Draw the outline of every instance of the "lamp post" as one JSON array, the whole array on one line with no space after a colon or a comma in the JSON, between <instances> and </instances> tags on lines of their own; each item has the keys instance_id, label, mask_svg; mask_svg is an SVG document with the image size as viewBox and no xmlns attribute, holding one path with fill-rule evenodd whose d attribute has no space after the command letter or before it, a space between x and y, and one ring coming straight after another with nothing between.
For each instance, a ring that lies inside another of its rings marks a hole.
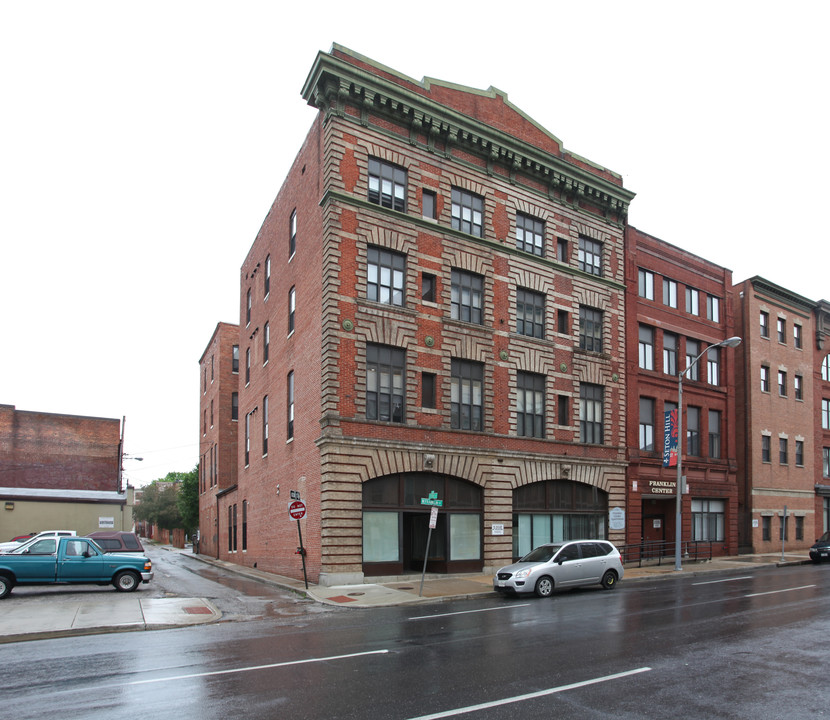
<instances>
[{"instance_id":1,"label":"lamp post","mask_svg":"<svg viewBox=\"0 0 830 720\"><path fill-rule=\"evenodd\" d=\"M676 498L675 543L675 571L682 571L682 554L681 550L682 540L682 473L683 427L682 417L683 379L695 366L703 355L712 349L720 347L737 347L742 341L741 337L733 336L708 347L698 354L678 376L678 411L677 420L678 438L677 461Z\"/></svg>"}]
</instances>

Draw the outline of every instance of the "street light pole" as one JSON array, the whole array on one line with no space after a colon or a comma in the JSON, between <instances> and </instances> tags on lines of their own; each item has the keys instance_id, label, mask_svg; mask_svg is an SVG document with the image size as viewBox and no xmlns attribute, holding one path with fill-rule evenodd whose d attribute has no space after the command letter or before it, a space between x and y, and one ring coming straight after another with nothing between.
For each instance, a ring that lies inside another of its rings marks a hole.
<instances>
[{"instance_id":1,"label":"street light pole","mask_svg":"<svg viewBox=\"0 0 830 720\"><path fill-rule=\"evenodd\" d=\"M682 571L682 474L683 428L682 414L683 410L683 379L695 366L703 355L712 349L720 347L737 347L742 341L741 337L733 336L708 347L698 354L678 376L678 397L677 418L678 440L677 457L676 500L675 539L675 571Z\"/></svg>"}]
</instances>

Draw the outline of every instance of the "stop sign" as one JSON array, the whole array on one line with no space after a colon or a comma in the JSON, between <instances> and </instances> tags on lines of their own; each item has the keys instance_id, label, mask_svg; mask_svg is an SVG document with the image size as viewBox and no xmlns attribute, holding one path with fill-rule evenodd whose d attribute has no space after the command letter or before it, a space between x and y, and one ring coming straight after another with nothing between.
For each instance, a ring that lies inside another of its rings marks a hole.
<instances>
[{"instance_id":1,"label":"stop sign","mask_svg":"<svg viewBox=\"0 0 830 720\"><path fill-rule=\"evenodd\" d=\"M300 520L305 516L306 512L306 507L303 502L298 500L291 503L289 507L289 513L291 518L296 520Z\"/></svg>"}]
</instances>

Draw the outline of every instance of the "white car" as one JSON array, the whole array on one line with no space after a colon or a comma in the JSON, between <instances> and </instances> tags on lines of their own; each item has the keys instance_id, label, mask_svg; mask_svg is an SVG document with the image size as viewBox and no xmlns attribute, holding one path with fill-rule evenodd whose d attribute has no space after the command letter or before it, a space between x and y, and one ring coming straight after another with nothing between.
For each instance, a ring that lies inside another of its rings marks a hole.
<instances>
[{"instance_id":1,"label":"white car","mask_svg":"<svg viewBox=\"0 0 830 720\"><path fill-rule=\"evenodd\" d=\"M33 536L20 541L0 543L0 554L4 554L21 549L36 541L44 538L68 536L76 536L76 531L66 530L49 530L40 532Z\"/></svg>"}]
</instances>

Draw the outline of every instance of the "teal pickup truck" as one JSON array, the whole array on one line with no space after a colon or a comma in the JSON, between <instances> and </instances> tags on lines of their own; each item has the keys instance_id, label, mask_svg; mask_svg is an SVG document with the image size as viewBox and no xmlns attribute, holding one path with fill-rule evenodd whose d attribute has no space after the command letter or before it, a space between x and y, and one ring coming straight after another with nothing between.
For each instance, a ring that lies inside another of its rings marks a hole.
<instances>
[{"instance_id":1,"label":"teal pickup truck","mask_svg":"<svg viewBox=\"0 0 830 720\"><path fill-rule=\"evenodd\" d=\"M117 591L128 592L136 590L140 584L149 582L153 576L151 560L141 554L117 553L105 553L91 538L77 537L60 537L56 538L45 538L11 554L0 555L0 599L7 597L15 585L81 584L114 585Z\"/></svg>"}]
</instances>

